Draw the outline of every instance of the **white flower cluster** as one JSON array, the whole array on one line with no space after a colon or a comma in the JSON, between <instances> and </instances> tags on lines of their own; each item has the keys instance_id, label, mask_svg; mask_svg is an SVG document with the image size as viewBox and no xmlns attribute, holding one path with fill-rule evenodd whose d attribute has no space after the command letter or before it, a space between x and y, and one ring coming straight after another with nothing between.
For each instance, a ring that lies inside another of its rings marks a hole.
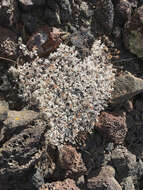
<instances>
[{"instance_id":1,"label":"white flower cluster","mask_svg":"<svg viewBox=\"0 0 143 190\"><path fill-rule=\"evenodd\" d=\"M29 51L26 45L22 43L24 42L23 41L21 37L19 37L18 40L18 45L20 52L21 50L20 54L24 55L22 56L27 56L31 59L35 58L33 57L38 57L37 51L36 50L34 51Z\"/></svg>"},{"instance_id":2,"label":"white flower cluster","mask_svg":"<svg viewBox=\"0 0 143 190\"><path fill-rule=\"evenodd\" d=\"M6 54L10 56L15 56L16 54L17 49L16 44L13 40L8 37L3 41L2 40L0 45L2 50L3 49Z\"/></svg>"},{"instance_id":3,"label":"white flower cluster","mask_svg":"<svg viewBox=\"0 0 143 190\"><path fill-rule=\"evenodd\" d=\"M114 80L114 74L112 64L108 63L108 60L104 51L104 46L99 40L95 41L91 50L91 55L87 57L82 61L79 57L77 52L74 47L70 47L66 45L62 44L59 47L56 52L50 54L49 58L39 58L37 55L37 58L30 62L27 62L17 68L19 75L20 82L23 88L23 95L31 104L36 103L39 109L46 114L47 119L50 129L47 135L51 142L57 145L61 144L65 142L70 142L74 143L75 138L80 131L87 131L91 132L94 126L97 117L100 113L105 107L111 95L112 88Z\"/></svg>"}]
</instances>

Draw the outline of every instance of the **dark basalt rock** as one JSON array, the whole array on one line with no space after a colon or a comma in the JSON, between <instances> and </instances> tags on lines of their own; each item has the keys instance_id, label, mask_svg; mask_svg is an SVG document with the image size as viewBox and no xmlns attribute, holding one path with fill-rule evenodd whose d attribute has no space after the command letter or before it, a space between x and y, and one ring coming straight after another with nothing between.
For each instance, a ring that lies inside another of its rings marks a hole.
<instances>
[{"instance_id":1,"label":"dark basalt rock","mask_svg":"<svg viewBox=\"0 0 143 190\"><path fill-rule=\"evenodd\" d=\"M114 21L115 19L115 24L120 26L124 26L122 25L131 18L131 7L132 9L130 2L129 4L128 0L122 1L123 0L119 0L115 5L115 17Z\"/></svg>"},{"instance_id":2,"label":"dark basalt rock","mask_svg":"<svg viewBox=\"0 0 143 190\"><path fill-rule=\"evenodd\" d=\"M127 49L132 53L136 55L140 58L143 58L143 6L140 6L139 8L135 10L135 12L131 18L125 25L123 33L124 40L124 44Z\"/></svg>"},{"instance_id":3,"label":"dark basalt rock","mask_svg":"<svg viewBox=\"0 0 143 190\"><path fill-rule=\"evenodd\" d=\"M113 27L114 15L114 9L113 4L111 0L96 0L95 7L96 7L95 12L95 16L94 14L95 20L95 21L97 25L100 29L106 33L111 33Z\"/></svg>"}]
</instances>

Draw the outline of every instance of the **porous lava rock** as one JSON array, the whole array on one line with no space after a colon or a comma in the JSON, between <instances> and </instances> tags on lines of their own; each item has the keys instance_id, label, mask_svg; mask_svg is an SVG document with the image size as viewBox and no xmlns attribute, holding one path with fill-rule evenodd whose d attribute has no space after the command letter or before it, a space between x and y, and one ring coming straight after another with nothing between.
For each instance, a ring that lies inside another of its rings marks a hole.
<instances>
[{"instance_id":1,"label":"porous lava rock","mask_svg":"<svg viewBox=\"0 0 143 190\"><path fill-rule=\"evenodd\" d=\"M118 114L112 113L102 112L102 113L99 118L99 121L96 127L107 140L111 141L117 144L123 143L127 133L127 131L126 118L125 113Z\"/></svg>"},{"instance_id":2,"label":"porous lava rock","mask_svg":"<svg viewBox=\"0 0 143 190\"><path fill-rule=\"evenodd\" d=\"M8 125L4 124L1 126L1 131L2 137L1 135L0 150L0 175L5 174L14 174L21 173L27 169L29 169L32 164L33 164L41 157L42 153L41 149L44 145L44 141L45 125L44 125L40 123L40 119L35 120L35 123L33 117L33 121L29 120L29 124L27 123L24 125L15 126L11 123L13 125L7 124ZM28 114L27 117L29 117ZM17 118L14 119L17 120Z\"/></svg>"},{"instance_id":3,"label":"porous lava rock","mask_svg":"<svg viewBox=\"0 0 143 190\"><path fill-rule=\"evenodd\" d=\"M19 130L22 130L23 127L27 125L33 121L40 116L39 115L39 114L31 110L14 111L8 109L6 106L2 105L1 104L1 109L3 112L2 111L3 116L2 120L3 122L0 131L0 143L2 143L6 141L11 137L13 136L13 133Z\"/></svg>"},{"instance_id":4,"label":"porous lava rock","mask_svg":"<svg viewBox=\"0 0 143 190\"><path fill-rule=\"evenodd\" d=\"M70 145L64 145L63 147L59 147L59 158L57 162L57 171L59 171L60 177L69 177L69 176L73 178L75 178L77 176L84 174L87 170L84 162L83 161L81 154L82 153L78 153L76 149Z\"/></svg>"}]
</instances>

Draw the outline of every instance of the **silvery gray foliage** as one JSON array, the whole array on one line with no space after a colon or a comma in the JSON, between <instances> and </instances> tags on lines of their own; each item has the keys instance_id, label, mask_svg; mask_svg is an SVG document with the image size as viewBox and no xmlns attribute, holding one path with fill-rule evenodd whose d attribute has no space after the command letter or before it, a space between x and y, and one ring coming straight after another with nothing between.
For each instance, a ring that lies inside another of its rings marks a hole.
<instances>
[{"instance_id":1,"label":"silvery gray foliage","mask_svg":"<svg viewBox=\"0 0 143 190\"><path fill-rule=\"evenodd\" d=\"M80 131L84 131L91 132L94 126L96 118L100 113L107 105L109 99L110 99L113 88L112 88L115 77L114 76L114 71L111 64L110 64L104 51L104 46L100 40L96 40L93 45L91 50L91 54L83 60L80 59L77 52L74 47L70 47L66 45L62 44L59 47L56 52L50 54L49 58L39 58L38 55L35 59L31 61L18 66L17 71L19 74L19 78L23 93L23 97L31 104L36 104L41 111L45 113L50 129L47 135L51 143L58 145L67 142L75 143L75 138Z\"/></svg>"}]
</instances>

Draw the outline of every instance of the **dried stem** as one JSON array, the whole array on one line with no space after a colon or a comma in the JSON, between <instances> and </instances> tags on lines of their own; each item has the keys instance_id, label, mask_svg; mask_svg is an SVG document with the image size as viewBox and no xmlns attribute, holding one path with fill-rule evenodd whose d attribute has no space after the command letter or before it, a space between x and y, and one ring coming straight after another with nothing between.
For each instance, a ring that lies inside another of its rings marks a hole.
<instances>
[{"instance_id":1,"label":"dried stem","mask_svg":"<svg viewBox=\"0 0 143 190\"><path fill-rule=\"evenodd\" d=\"M11 59L2 57L0 57L0 59L8 61L15 63L15 61Z\"/></svg>"}]
</instances>

